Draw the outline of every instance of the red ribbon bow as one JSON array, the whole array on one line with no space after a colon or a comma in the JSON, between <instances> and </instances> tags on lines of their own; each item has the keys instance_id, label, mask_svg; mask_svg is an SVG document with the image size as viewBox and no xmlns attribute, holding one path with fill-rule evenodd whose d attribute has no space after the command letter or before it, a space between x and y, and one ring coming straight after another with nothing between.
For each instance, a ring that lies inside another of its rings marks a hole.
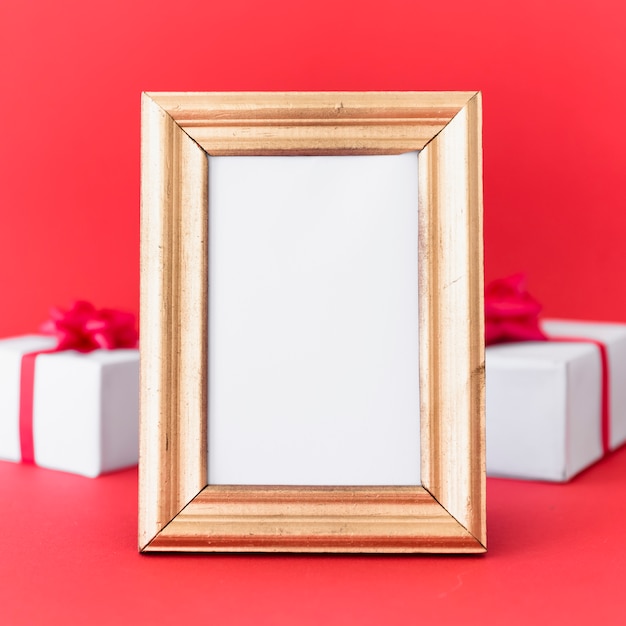
<instances>
[{"instance_id":1,"label":"red ribbon bow","mask_svg":"<svg viewBox=\"0 0 626 626\"><path fill-rule=\"evenodd\" d=\"M99 349L133 348L137 347L138 335L135 325L135 317L130 313L113 309L96 309L90 302L82 301L75 301L67 311L55 307L50 310L50 319L41 326L41 331L46 334L56 335L58 342L56 351L73 349L82 352L88 352Z\"/></svg>"},{"instance_id":2,"label":"red ribbon bow","mask_svg":"<svg viewBox=\"0 0 626 626\"><path fill-rule=\"evenodd\" d=\"M24 354L21 361L19 425L22 462L35 463L33 428L33 398L36 357L40 354L58 352L71 349L83 352L89 352L98 349L136 348L138 340L138 333L135 326L135 317L130 313L112 309L96 309L91 303L84 301L75 301L67 311L57 308L51 309L50 319L41 326L41 332L57 336L57 347L49 350L42 350Z\"/></svg>"},{"instance_id":3,"label":"red ribbon bow","mask_svg":"<svg viewBox=\"0 0 626 626\"><path fill-rule=\"evenodd\" d=\"M519 341L544 341L548 338L539 325L539 314L541 310L541 304L526 291L524 275L519 274L493 281L485 288L485 341L486 345L504 342Z\"/></svg>"}]
</instances>

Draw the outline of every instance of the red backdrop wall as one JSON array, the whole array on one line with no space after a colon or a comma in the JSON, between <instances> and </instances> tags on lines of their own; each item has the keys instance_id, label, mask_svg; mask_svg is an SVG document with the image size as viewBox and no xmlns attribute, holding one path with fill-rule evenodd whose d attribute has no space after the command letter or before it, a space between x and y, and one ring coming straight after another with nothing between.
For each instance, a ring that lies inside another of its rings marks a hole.
<instances>
[{"instance_id":1,"label":"red backdrop wall","mask_svg":"<svg viewBox=\"0 0 626 626\"><path fill-rule=\"evenodd\" d=\"M626 321L625 265L622 259L626 229L625 195L626 141L626 4L621 0L528 0L522 4L488 0L433 2L418 0L292 2L288 0L211 2L150 0L94 2L79 0L3 0L0 6L0 295L0 336L36 330L51 304L65 305L78 296L99 304L138 310L139 174L139 98L141 90L482 90L484 95L484 152L486 279L522 270L528 273L531 290L542 300L549 315Z\"/></svg>"}]
</instances>

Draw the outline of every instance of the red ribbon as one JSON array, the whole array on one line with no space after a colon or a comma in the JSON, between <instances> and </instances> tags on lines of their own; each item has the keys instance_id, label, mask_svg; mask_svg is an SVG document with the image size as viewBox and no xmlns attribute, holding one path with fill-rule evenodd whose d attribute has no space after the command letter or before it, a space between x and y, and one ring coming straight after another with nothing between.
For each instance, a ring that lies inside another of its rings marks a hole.
<instances>
[{"instance_id":1,"label":"red ribbon","mask_svg":"<svg viewBox=\"0 0 626 626\"><path fill-rule=\"evenodd\" d=\"M525 290L525 277L519 274L491 282L485 289L485 341L486 345L504 342L525 341L540 341L549 339L539 325L539 315L542 305Z\"/></svg>"},{"instance_id":2,"label":"red ribbon","mask_svg":"<svg viewBox=\"0 0 626 626\"><path fill-rule=\"evenodd\" d=\"M113 309L96 309L91 303L84 301L77 301L66 311L54 307L50 313L50 319L41 326L41 331L47 334L56 335L57 345L54 349L37 351L24 354L21 360L19 424L21 456L24 463L31 463L35 462L33 425L33 399L36 357L41 354L58 352L72 349L84 353L99 349L136 348L138 340L138 334L135 325L135 316L129 313Z\"/></svg>"},{"instance_id":3,"label":"red ribbon","mask_svg":"<svg viewBox=\"0 0 626 626\"><path fill-rule=\"evenodd\" d=\"M521 274L493 281L485 289L485 341L486 345L508 342L533 341L583 342L594 344L599 349L601 365L601 436L603 453L607 454L610 450L609 364L606 344L594 339L579 337L548 337L539 326L539 315L542 305L525 290L525 277Z\"/></svg>"},{"instance_id":4,"label":"red ribbon","mask_svg":"<svg viewBox=\"0 0 626 626\"><path fill-rule=\"evenodd\" d=\"M88 352L99 349L133 348L137 347L138 335L135 325L135 316L130 313L113 309L96 309L91 303L84 301L75 301L67 312L57 308L50 309L50 319L41 326L41 331L46 334L56 335L58 342L56 351L73 349L82 352Z\"/></svg>"}]
</instances>

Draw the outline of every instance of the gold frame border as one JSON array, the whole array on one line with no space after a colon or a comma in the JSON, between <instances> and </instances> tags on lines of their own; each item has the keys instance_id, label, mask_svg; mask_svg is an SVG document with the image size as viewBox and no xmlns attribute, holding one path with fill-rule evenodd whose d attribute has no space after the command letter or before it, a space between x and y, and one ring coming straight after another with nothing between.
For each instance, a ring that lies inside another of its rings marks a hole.
<instances>
[{"instance_id":1,"label":"gold frame border","mask_svg":"<svg viewBox=\"0 0 626 626\"><path fill-rule=\"evenodd\" d=\"M144 551L435 552L484 552L486 548L485 495L481 95L477 92L298 92L290 93L142 93L141 272L141 413L139 550ZM248 487L207 486L207 327L208 155L396 154L420 149L419 179L421 487Z\"/></svg>"}]
</instances>

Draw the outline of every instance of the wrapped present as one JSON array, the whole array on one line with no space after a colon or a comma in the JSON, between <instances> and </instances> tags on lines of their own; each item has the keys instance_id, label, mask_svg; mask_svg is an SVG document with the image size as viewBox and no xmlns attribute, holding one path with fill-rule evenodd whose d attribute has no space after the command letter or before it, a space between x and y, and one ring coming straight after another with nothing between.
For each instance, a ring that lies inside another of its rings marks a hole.
<instances>
[{"instance_id":1,"label":"wrapped present","mask_svg":"<svg viewBox=\"0 0 626 626\"><path fill-rule=\"evenodd\" d=\"M538 321L539 305L525 292L521 276L498 281L495 289L486 291L486 334L489 345L486 350L487 471L489 475L537 480L566 481L626 441L626 325L555 320Z\"/></svg>"},{"instance_id":2,"label":"wrapped present","mask_svg":"<svg viewBox=\"0 0 626 626\"><path fill-rule=\"evenodd\" d=\"M43 467L94 477L102 473L134 465L138 462L138 436L139 354L133 316L114 310L97 310L89 303L77 302L68 311L54 310L50 321L41 330L54 335L31 335L0 340L0 459L35 463Z\"/></svg>"}]
</instances>

